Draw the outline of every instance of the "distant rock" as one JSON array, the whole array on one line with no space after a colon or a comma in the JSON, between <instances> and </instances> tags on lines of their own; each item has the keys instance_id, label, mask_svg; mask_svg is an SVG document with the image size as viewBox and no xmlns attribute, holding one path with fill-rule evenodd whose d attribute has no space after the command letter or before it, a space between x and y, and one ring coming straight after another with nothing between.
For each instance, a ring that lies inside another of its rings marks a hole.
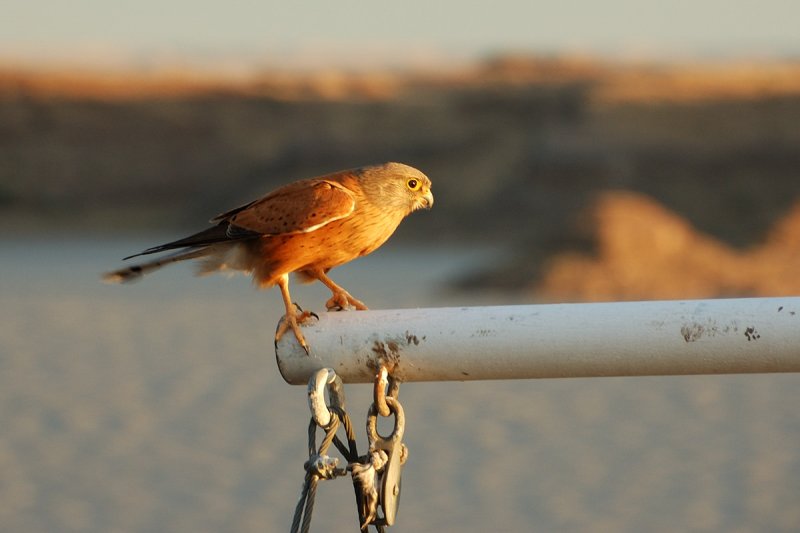
<instances>
[{"instance_id":1,"label":"distant rock","mask_svg":"<svg viewBox=\"0 0 800 533\"><path fill-rule=\"evenodd\" d=\"M529 280L528 289L535 299L550 301L581 301L659 299L799 294L800 287L800 202L773 227L762 244L739 250L699 231L688 222L647 196L628 192L609 192L601 195L585 216L585 227L592 233L593 252L567 251L555 254L544 263L539 279Z\"/></svg>"}]
</instances>

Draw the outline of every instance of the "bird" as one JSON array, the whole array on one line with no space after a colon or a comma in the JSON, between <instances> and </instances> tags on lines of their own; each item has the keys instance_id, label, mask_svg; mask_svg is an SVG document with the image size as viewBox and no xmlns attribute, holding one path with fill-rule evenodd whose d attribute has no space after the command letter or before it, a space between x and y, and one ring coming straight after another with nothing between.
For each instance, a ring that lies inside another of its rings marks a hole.
<instances>
[{"instance_id":1,"label":"bird","mask_svg":"<svg viewBox=\"0 0 800 533\"><path fill-rule=\"evenodd\" d=\"M327 273L333 268L373 252L389 238L407 215L420 209L430 209L434 202L430 179L418 169L401 163L390 162L382 164L355 168L286 184L253 201L215 216L210 221L213 226L184 238L146 249L122 260L164 252L171 252L152 260L103 274L104 281L111 283L131 282L172 263L197 259L196 276L225 271L237 271L252 275L253 282L260 290L278 285L286 312L275 333L275 344L290 329L301 346L309 355L311 350L299 328L317 315L292 302L289 289L289 275L294 274L302 282L319 281L332 291L332 297L325 303L328 311L349 309L366 310L367 306L330 278Z\"/></svg>"}]
</instances>

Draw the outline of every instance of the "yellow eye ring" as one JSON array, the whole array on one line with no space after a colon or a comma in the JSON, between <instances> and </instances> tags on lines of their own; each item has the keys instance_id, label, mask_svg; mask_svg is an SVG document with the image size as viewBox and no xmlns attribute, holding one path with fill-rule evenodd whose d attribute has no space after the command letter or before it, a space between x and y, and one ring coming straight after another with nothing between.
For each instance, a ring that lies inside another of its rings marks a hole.
<instances>
[{"instance_id":1,"label":"yellow eye ring","mask_svg":"<svg viewBox=\"0 0 800 533\"><path fill-rule=\"evenodd\" d=\"M411 179L407 180L407 185L409 189L413 190L417 190L420 186L420 182L416 179Z\"/></svg>"}]
</instances>

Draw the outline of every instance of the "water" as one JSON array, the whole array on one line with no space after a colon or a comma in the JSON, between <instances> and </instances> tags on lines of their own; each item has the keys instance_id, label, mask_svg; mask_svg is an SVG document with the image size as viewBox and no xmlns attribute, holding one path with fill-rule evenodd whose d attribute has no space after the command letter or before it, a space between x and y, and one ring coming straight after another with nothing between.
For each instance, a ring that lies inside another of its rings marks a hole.
<instances>
[{"instance_id":1,"label":"water","mask_svg":"<svg viewBox=\"0 0 800 533\"><path fill-rule=\"evenodd\" d=\"M280 531L288 528L302 478L308 412L304 388L285 385L275 368L272 337L281 309L278 291L255 292L245 278L193 278L186 267L173 267L131 286L109 286L98 283L99 272L118 266L118 258L153 243L69 241L5 241L0 255L0 528L7 531ZM404 472L404 490L395 531L486 531L490 530L591 531L796 531L800 523L800 375L756 375L659 378L623 378L403 385L401 397L406 411L410 459ZM333 271L332 277L374 308L514 303L526 296L450 293L441 289L449 277L498 253L494 250L430 250L392 247L391 243L373 255ZM351 485L346 479L321 484L312 531L357 531ZM348 404L363 452L368 387L348 386ZM323 287L293 285L293 298L318 312L329 295Z\"/></svg>"}]
</instances>

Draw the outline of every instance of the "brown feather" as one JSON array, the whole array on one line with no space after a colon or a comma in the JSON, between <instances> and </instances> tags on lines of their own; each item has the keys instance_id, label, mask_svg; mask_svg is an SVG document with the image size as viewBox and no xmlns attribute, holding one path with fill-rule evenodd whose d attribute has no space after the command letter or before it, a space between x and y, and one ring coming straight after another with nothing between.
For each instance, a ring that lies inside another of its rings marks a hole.
<instances>
[{"instance_id":1,"label":"brown feather","mask_svg":"<svg viewBox=\"0 0 800 533\"><path fill-rule=\"evenodd\" d=\"M366 305L352 296L326 276L329 270L373 251L384 243L393 233L405 216L420 208L430 208L433 203L430 180L420 170L398 163L387 163L337 173L292 183L278 189L257 200L223 213L211 220L215 226L186 238L145 250L144 254L179 248L184 250L155 260L107 274L105 280L116 282L132 280L170 263L190 259L200 259L198 274L229 270L252 273L253 280L260 288L279 284L286 308L286 319L276 334L276 341L287 329L292 329L300 344L309 351L298 325L309 316L305 313L298 313L290 299L287 274L296 273L307 279L317 279L332 291L333 297L325 304L329 308L347 308L366 309Z\"/></svg>"},{"instance_id":2,"label":"brown feather","mask_svg":"<svg viewBox=\"0 0 800 533\"><path fill-rule=\"evenodd\" d=\"M352 193L337 183L318 179L310 179L297 182L287 185L250 204L241 210L236 210L229 216L221 215L219 219L224 220L237 227L264 235L282 235L312 231L334 221L351 215L355 208L355 200Z\"/></svg>"}]
</instances>

